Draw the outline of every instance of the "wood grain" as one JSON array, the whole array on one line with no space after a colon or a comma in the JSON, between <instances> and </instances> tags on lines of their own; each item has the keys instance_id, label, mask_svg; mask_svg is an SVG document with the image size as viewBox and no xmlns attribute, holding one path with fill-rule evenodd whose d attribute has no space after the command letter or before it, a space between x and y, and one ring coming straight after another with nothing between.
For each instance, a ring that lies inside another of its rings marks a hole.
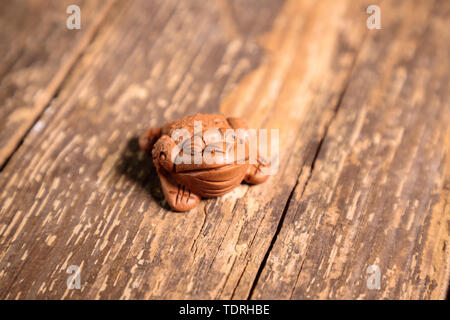
<instances>
[{"instance_id":1,"label":"wood grain","mask_svg":"<svg viewBox=\"0 0 450 320\"><path fill-rule=\"evenodd\" d=\"M308 1L286 0L207 1L144 0L116 3L105 14L96 34L60 85L58 92L0 174L0 299L190 298L221 299L273 298L443 298L448 281L449 160L448 31L449 8L445 1L382 1L382 30L366 30L366 1ZM167 210L152 162L138 150L136 136L146 128L194 112L221 112L228 116L244 116L252 126L279 129L279 172L261 186L241 185L225 197L202 201L196 209L182 214ZM365 285L367 265L378 264L382 272L382 287L370 292ZM66 284L70 264L81 267L81 290L69 290Z\"/></svg>"},{"instance_id":2,"label":"wood grain","mask_svg":"<svg viewBox=\"0 0 450 320\"><path fill-rule=\"evenodd\" d=\"M449 93L449 47L450 33L442 27L448 22L450 10L449 2L439 1L389 6L385 1L382 5L384 30L368 38L362 48L336 116L327 133L319 151L312 174L305 182L300 178L288 207L284 221L251 298L331 299L415 299L444 298L447 287L449 258L448 253L448 187L449 171L448 126L450 122ZM381 287L378 291L367 288L367 268L371 265L379 266L381 273ZM405 17L399 24L398 15Z\"/></svg>"},{"instance_id":3,"label":"wood grain","mask_svg":"<svg viewBox=\"0 0 450 320\"><path fill-rule=\"evenodd\" d=\"M98 0L94 1L74 0L54 1L29 0L25 1L9 1L2 4L0 11L0 54L2 58L0 65L0 167L2 167L21 142L24 137L57 92L65 77L89 43L112 4L111 1ZM69 30L66 26L66 20L69 16L65 10L70 5L79 5L81 13L81 30Z\"/></svg>"}]
</instances>

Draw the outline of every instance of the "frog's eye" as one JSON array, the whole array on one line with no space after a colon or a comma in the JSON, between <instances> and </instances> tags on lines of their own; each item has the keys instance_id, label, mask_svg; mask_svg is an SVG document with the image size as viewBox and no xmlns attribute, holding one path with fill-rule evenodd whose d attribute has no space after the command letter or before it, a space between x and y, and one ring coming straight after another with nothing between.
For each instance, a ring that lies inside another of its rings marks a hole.
<instances>
[{"instance_id":1,"label":"frog's eye","mask_svg":"<svg viewBox=\"0 0 450 320\"><path fill-rule=\"evenodd\" d=\"M203 133L203 139L206 145L210 145L209 144L221 142L223 140L223 136L221 131L219 129L215 128L211 129L209 129Z\"/></svg>"},{"instance_id":2,"label":"frog's eye","mask_svg":"<svg viewBox=\"0 0 450 320\"><path fill-rule=\"evenodd\" d=\"M220 154L224 154L225 152L224 148L222 143L213 143L208 145L207 145L204 152L207 153L216 154L216 153Z\"/></svg>"}]
</instances>

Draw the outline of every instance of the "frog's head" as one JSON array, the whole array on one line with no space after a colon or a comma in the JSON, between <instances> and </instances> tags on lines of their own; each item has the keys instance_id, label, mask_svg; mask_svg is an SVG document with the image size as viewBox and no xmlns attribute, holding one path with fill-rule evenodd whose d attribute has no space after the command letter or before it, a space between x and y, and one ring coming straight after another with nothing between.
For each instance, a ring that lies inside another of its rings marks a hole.
<instances>
[{"instance_id":1,"label":"frog's head","mask_svg":"<svg viewBox=\"0 0 450 320\"><path fill-rule=\"evenodd\" d=\"M229 171L230 166L235 166L244 165L248 159L248 145L242 132L237 132L228 128L213 128L204 131L202 134L198 134L186 136L173 135L172 137L165 135L160 138L153 148L152 155L156 165L160 165L168 172L182 173L213 170L219 170L226 167Z\"/></svg>"},{"instance_id":2,"label":"frog's head","mask_svg":"<svg viewBox=\"0 0 450 320\"><path fill-rule=\"evenodd\" d=\"M178 173L194 171L217 170L221 168L226 167L245 164L248 158L248 145L245 141L244 137L238 135L234 130L227 128L212 128L205 131L201 134L194 135L183 141L178 144L175 150L176 154L174 158L175 170Z\"/></svg>"}]
</instances>

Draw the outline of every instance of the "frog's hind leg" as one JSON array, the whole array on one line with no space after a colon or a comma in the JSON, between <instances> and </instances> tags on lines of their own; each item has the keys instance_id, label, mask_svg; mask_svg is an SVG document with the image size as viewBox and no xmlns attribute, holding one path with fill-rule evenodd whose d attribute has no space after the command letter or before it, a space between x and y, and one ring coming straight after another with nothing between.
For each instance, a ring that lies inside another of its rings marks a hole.
<instances>
[{"instance_id":1,"label":"frog's hind leg","mask_svg":"<svg viewBox=\"0 0 450 320\"><path fill-rule=\"evenodd\" d=\"M259 184L264 182L268 179L269 175L268 172L267 172L270 166L270 163L258 155L257 163L255 164L250 164L248 168L247 173L244 179L247 183L252 184Z\"/></svg>"},{"instance_id":2,"label":"frog's hind leg","mask_svg":"<svg viewBox=\"0 0 450 320\"><path fill-rule=\"evenodd\" d=\"M269 166L270 168L270 163L261 156L258 150L257 160L257 164L249 164L248 170L244 179L247 183L253 184L257 184L265 182L269 176L268 171ZM241 129L248 129L248 126L245 120L241 118L226 118L231 127L236 130Z\"/></svg>"},{"instance_id":3,"label":"frog's hind leg","mask_svg":"<svg viewBox=\"0 0 450 320\"><path fill-rule=\"evenodd\" d=\"M159 174L162 190L166 200L170 207L175 211L184 212L182 211L187 211L195 207L200 201L201 197L195 194L188 189L184 186L178 183L172 178L164 173L166 172L159 171L158 174Z\"/></svg>"},{"instance_id":4,"label":"frog's hind leg","mask_svg":"<svg viewBox=\"0 0 450 320\"><path fill-rule=\"evenodd\" d=\"M151 151L155 143L161 136L162 132L162 128L158 127L154 127L156 128L151 128L144 132L139 138L139 145L142 150L146 153L149 154Z\"/></svg>"}]
</instances>

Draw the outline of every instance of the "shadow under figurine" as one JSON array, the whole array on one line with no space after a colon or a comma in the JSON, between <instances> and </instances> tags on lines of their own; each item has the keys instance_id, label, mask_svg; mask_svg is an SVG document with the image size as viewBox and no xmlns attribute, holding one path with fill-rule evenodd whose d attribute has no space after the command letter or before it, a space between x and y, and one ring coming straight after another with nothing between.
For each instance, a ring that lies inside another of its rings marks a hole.
<instances>
[{"instance_id":1,"label":"shadow under figurine","mask_svg":"<svg viewBox=\"0 0 450 320\"><path fill-rule=\"evenodd\" d=\"M149 129L139 139L140 148L147 154L152 153L153 161L159 176L163 193L168 204L174 211L188 211L197 205L202 197L207 198L217 197L229 192L237 186L244 180L251 184L258 184L264 182L269 177L262 169L269 166L269 162L261 158L258 151L255 164L249 164L249 136L244 132L248 128L245 120L238 118L226 118L220 115L206 114L198 114L166 123L164 126ZM225 135L228 129L232 129L243 134ZM215 161L205 161L206 154ZM232 157L233 161L217 161L231 158ZM197 127L200 122L202 127ZM187 159L191 161L183 161Z\"/></svg>"}]
</instances>

